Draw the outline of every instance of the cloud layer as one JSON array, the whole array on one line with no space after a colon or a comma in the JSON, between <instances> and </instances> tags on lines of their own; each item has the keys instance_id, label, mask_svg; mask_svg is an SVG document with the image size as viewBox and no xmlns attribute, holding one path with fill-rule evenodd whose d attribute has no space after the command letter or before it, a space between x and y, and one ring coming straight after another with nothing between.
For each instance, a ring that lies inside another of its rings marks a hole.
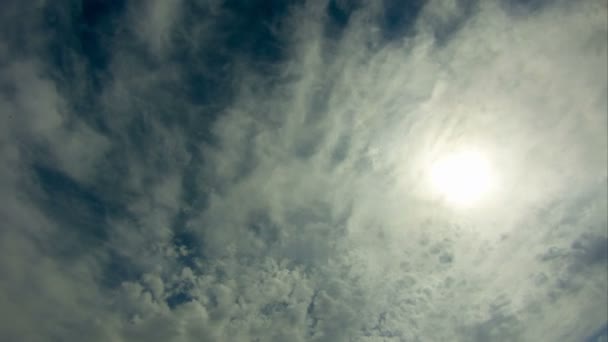
<instances>
[{"instance_id":1,"label":"cloud layer","mask_svg":"<svg viewBox=\"0 0 608 342\"><path fill-rule=\"evenodd\" d=\"M0 12L0 216L4 226L0 231L0 340L18 341L158 341L566 341L606 339L608 276L607 186L608 134L607 6L603 1L399 1L259 2L187 1L34 3L7 1ZM429 166L439 156L468 146L486 152L499 180L493 194L474 208L457 209L431 193L427 179Z\"/></svg>"}]
</instances>

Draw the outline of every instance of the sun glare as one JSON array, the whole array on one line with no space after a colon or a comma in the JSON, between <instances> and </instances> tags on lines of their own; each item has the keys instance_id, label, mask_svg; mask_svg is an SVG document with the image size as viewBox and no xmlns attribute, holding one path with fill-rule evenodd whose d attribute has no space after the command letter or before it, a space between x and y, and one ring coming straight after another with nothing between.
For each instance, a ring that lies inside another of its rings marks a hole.
<instances>
[{"instance_id":1,"label":"sun glare","mask_svg":"<svg viewBox=\"0 0 608 342\"><path fill-rule=\"evenodd\" d=\"M446 200L451 203L460 206L470 206L477 202L490 190L492 183L490 165L484 156L478 152L470 151L463 151L448 155L434 163L430 171L430 178L434 191L440 195Z\"/></svg>"}]
</instances>

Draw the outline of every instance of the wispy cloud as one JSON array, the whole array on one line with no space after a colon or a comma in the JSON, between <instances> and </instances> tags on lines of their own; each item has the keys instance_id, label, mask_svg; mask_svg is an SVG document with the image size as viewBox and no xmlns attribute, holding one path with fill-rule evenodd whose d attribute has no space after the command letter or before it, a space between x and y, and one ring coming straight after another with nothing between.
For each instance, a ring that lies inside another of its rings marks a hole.
<instances>
[{"instance_id":1,"label":"wispy cloud","mask_svg":"<svg viewBox=\"0 0 608 342\"><path fill-rule=\"evenodd\" d=\"M264 2L248 5L231 1L156 1L138 4L92 2L72 7L44 2L37 7L10 0L0 15L0 132L1 232L0 339L17 340L166 341L439 341L524 341L583 340L607 322L607 155L608 27L605 3L590 0L575 3L535 1L435 1L427 2L394 1ZM454 208L432 194L427 180L430 164L441 155L466 147L484 151L496 172L496 190L475 208Z\"/></svg>"}]
</instances>

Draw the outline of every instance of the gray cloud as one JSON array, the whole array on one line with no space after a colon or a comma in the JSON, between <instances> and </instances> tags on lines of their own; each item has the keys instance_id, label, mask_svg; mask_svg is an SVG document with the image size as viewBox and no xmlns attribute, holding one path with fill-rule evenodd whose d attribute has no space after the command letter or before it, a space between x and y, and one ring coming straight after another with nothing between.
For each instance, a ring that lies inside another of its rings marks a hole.
<instances>
[{"instance_id":1,"label":"gray cloud","mask_svg":"<svg viewBox=\"0 0 608 342\"><path fill-rule=\"evenodd\" d=\"M5 225L0 235L0 268L5 279L0 286L0 340L37 340L146 341L488 341L582 340L608 321L607 298L606 165L608 161L606 5L592 0L577 3L437 1L416 5L400 1L372 2L312 2L283 7L239 6L213 1L152 2L128 6L68 9L45 2L36 8L10 1L2 15L0 53L0 181L2 185L0 216ZM496 192L476 209L456 210L431 194L425 179L429 163L444 152L470 145L487 151L498 176ZM96 27L77 28L75 14L95 17ZM56 36L80 42L67 49L56 48ZM263 16L263 21L247 20L244 12ZM49 20L58 31L44 32ZM20 34L30 38L20 49Z\"/></svg>"}]
</instances>

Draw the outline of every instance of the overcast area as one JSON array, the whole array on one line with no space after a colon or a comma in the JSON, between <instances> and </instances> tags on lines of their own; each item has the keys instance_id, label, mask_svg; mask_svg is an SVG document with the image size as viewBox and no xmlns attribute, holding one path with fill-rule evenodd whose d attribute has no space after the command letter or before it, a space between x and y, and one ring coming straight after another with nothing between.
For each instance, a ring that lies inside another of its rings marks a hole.
<instances>
[{"instance_id":1,"label":"overcast area","mask_svg":"<svg viewBox=\"0 0 608 342\"><path fill-rule=\"evenodd\" d=\"M452 0L436 1L404 0L266 1L208 0L90 1L3 0L0 7L0 341L277 341L475 341L608 341L608 3L604 0ZM450 180L467 150L483 156L466 182Z\"/></svg>"}]
</instances>

